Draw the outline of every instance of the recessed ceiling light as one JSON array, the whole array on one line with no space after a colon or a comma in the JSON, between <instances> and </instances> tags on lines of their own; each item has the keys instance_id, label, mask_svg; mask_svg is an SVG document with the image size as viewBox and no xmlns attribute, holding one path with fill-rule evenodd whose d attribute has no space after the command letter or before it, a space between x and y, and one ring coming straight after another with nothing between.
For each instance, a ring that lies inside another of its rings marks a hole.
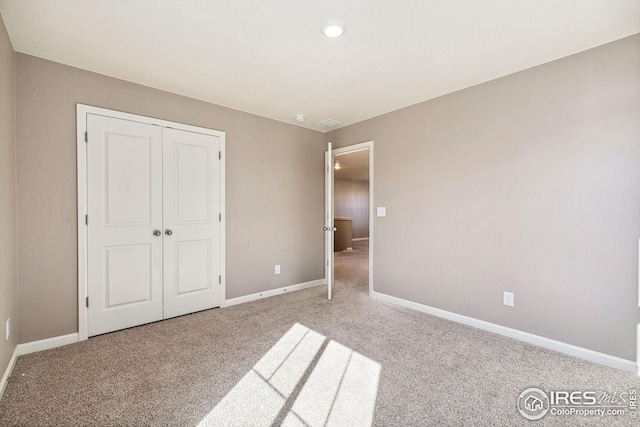
<instances>
[{"instance_id":1,"label":"recessed ceiling light","mask_svg":"<svg viewBox=\"0 0 640 427\"><path fill-rule=\"evenodd\" d=\"M296 120L300 122L303 122L305 120L305 116L302 114L297 114L295 117Z\"/></svg>"},{"instance_id":2,"label":"recessed ceiling light","mask_svg":"<svg viewBox=\"0 0 640 427\"><path fill-rule=\"evenodd\" d=\"M321 30L324 35L329 38L337 38L343 35L346 31L346 26L344 23L337 21L333 20L328 22L322 26Z\"/></svg>"}]
</instances>

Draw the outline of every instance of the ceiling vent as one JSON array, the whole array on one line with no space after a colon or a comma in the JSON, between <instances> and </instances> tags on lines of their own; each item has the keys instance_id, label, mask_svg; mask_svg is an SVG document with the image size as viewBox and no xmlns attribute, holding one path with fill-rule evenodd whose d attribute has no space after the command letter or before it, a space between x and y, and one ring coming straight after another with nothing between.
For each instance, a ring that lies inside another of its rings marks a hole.
<instances>
[{"instance_id":1,"label":"ceiling vent","mask_svg":"<svg viewBox=\"0 0 640 427\"><path fill-rule=\"evenodd\" d=\"M321 125L328 127L333 127L339 125L343 124L342 123L336 120L331 119L327 119L320 122L318 123Z\"/></svg>"}]
</instances>

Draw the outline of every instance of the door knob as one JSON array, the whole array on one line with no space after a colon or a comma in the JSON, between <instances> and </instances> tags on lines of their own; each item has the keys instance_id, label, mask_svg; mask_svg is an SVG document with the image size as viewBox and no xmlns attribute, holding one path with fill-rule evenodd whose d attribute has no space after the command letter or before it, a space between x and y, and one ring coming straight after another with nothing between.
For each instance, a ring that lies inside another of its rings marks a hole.
<instances>
[{"instance_id":1,"label":"door knob","mask_svg":"<svg viewBox=\"0 0 640 427\"><path fill-rule=\"evenodd\" d=\"M154 230L153 233L154 236L159 236L161 235L161 231L159 230Z\"/></svg>"},{"instance_id":2,"label":"door knob","mask_svg":"<svg viewBox=\"0 0 640 427\"><path fill-rule=\"evenodd\" d=\"M165 232L165 233L167 236L171 236L172 235L172 231L171 229L167 229Z\"/></svg>"}]
</instances>

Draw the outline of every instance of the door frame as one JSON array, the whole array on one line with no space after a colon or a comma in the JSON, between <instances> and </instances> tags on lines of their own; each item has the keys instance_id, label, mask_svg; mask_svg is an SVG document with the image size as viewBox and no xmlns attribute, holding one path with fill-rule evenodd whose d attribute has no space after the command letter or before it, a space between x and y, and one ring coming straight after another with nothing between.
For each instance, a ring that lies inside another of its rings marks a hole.
<instances>
[{"instance_id":1,"label":"door frame","mask_svg":"<svg viewBox=\"0 0 640 427\"><path fill-rule=\"evenodd\" d=\"M373 239L374 235L374 140L363 142L339 148L332 149L332 162L334 161L336 156L365 150L369 149L369 266L368 270L369 282L369 296L373 296L374 288L373 259L374 249ZM335 175L334 180L332 187L335 187ZM335 204L331 208L335 210Z\"/></svg>"},{"instance_id":2,"label":"door frame","mask_svg":"<svg viewBox=\"0 0 640 427\"><path fill-rule=\"evenodd\" d=\"M225 132L217 130L200 127L118 111L77 103L76 107L77 149L77 224L78 246L78 326L79 342L88 339L88 310L86 306L86 300L88 293L88 228L85 221L88 210L87 183L87 151L85 137L87 130L86 114L92 114L138 122L220 137L220 211L221 215L220 228L220 264L221 286L221 305L225 300L226 277L225 270L225 232L226 226L225 203Z\"/></svg>"}]
</instances>

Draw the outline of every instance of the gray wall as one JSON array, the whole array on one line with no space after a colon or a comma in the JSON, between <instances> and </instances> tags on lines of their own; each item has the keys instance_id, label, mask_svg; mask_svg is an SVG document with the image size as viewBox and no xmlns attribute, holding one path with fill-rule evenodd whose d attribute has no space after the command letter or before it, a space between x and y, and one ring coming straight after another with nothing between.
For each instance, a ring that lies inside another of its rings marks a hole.
<instances>
[{"instance_id":1,"label":"gray wall","mask_svg":"<svg viewBox=\"0 0 640 427\"><path fill-rule=\"evenodd\" d=\"M379 292L631 360L636 360L636 328L640 320L638 304L638 239L640 235L640 34L606 45L328 133L324 138L339 147L370 140L375 140L375 205L387 207L387 217L374 219L374 288ZM502 306L502 291L515 292L515 308Z\"/></svg>"},{"instance_id":2,"label":"gray wall","mask_svg":"<svg viewBox=\"0 0 640 427\"><path fill-rule=\"evenodd\" d=\"M16 187L15 150L15 81L14 62L15 54L1 16L0 17L0 332L0 377L4 374L17 343L17 257ZM7 319L11 319L12 325L12 335L9 341L5 340L5 323Z\"/></svg>"},{"instance_id":3,"label":"gray wall","mask_svg":"<svg viewBox=\"0 0 640 427\"><path fill-rule=\"evenodd\" d=\"M369 237L369 183L366 181L361 181L335 178L334 183L334 215L337 217L353 217L352 226L352 238L358 238Z\"/></svg>"},{"instance_id":4,"label":"gray wall","mask_svg":"<svg viewBox=\"0 0 640 427\"><path fill-rule=\"evenodd\" d=\"M226 243L227 299L289 285L323 278L323 187L324 141L321 133L119 80L22 54L17 54L17 156L19 237L19 342L25 342L77 332L76 129L76 102L226 131ZM275 264L281 264L282 275L273 275Z\"/></svg>"}]
</instances>

